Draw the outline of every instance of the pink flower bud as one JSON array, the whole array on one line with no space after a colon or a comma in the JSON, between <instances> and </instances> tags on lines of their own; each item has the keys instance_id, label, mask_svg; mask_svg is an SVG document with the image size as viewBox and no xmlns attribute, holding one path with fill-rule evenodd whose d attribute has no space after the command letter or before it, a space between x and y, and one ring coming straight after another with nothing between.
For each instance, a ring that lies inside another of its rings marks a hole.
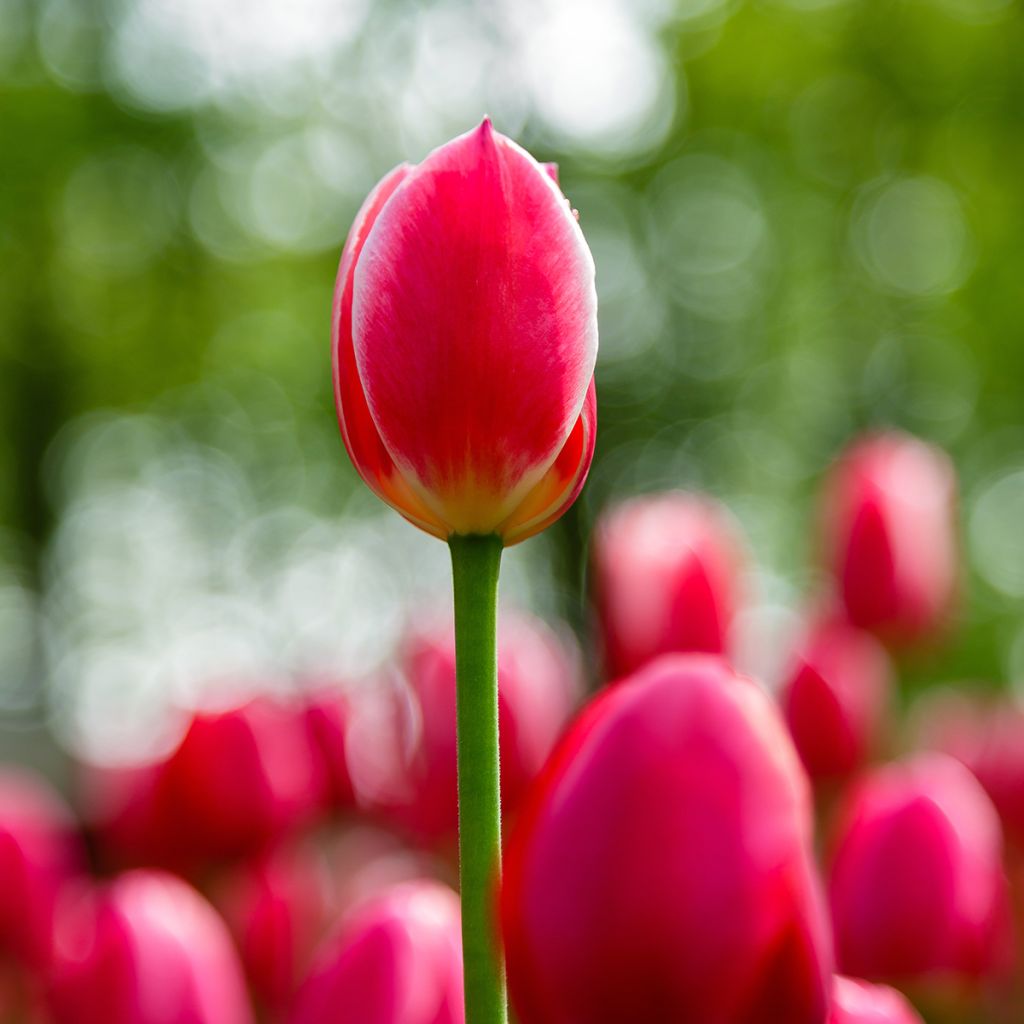
<instances>
[{"instance_id":1,"label":"pink flower bud","mask_svg":"<svg viewBox=\"0 0 1024 1024\"><path fill-rule=\"evenodd\" d=\"M938 753L883 766L865 778L849 796L839 818L829 883L838 962L843 971L865 978L903 981L955 980L970 982L1003 970L1009 957L1009 910L1007 885L1002 866L1002 836L997 813L978 782L961 763Z\"/></svg>"},{"instance_id":2,"label":"pink flower bud","mask_svg":"<svg viewBox=\"0 0 1024 1024\"><path fill-rule=\"evenodd\" d=\"M657 655L675 652L727 653L729 632L738 599L741 552L738 529L727 510L706 496L681 493L669 493L635 498L604 514L595 532L593 555L596 597L603 639L607 673L614 677L632 672Z\"/></svg>"},{"instance_id":3,"label":"pink flower bud","mask_svg":"<svg viewBox=\"0 0 1024 1024\"><path fill-rule=\"evenodd\" d=\"M101 890L81 893L62 904L58 919L50 998L54 1024L249 1024L252 1018L238 960L223 922L209 904L185 882L167 873L140 870L123 875Z\"/></svg>"},{"instance_id":4,"label":"pink flower bud","mask_svg":"<svg viewBox=\"0 0 1024 1024\"><path fill-rule=\"evenodd\" d=\"M461 933L459 900L449 888L433 881L405 882L368 901L345 919L338 934L324 946L288 1017L289 1024L321 1024L332 1019L371 1024L461 1024L464 1020L462 986Z\"/></svg>"},{"instance_id":5,"label":"pink flower bud","mask_svg":"<svg viewBox=\"0 0 1024 1024\"><path fill-rule=\"evenodd\" d=\"M24 966L39 967L45 963L49 955L55 905L62 889L80 870L83 858L72 816L59 797L42 780L5 767L0 774L0 961L11 956Z\"/></svg>"},{"instance_id":6,"label":"pink flower bud","mask_svg":"<svg viewBox=\"0 0 1024 1024\"><path fill-rule=\"evenodd\" d=\"M336 404L344 443L356 468L370 488L411 522L444 539L453 533L498 533L511 545L543 529L572 503L583 484L593 454L596 414L593 374L598 344L593 258L554 176L486 120L476 129L436 149L418 166L400 165L379 183L358 213L342 255L335 292L332 345Z\"/></svg>"},{"instance_id":7,"label":"pink flower bud","mask_svg":"<svg viewBox=\"0 0 1024 1024\"><path fill-rule=\"evenodd\" d=\"M921 1018L902 994L889 986L872 984L838 975L834 978L832 992L832 1009L827 1024L924 1024Z\"/></svg>"},{"instance_id":8,"label":"pink flower bud","mask_svg":"<svg viewBox=\"0 0 1024 1024\"><path fill-rule=\"evenodd\" d=\"M753 682L735 674L717 657L676 655L663 658L596 698L575 722L536 785L507 849L501 905L511 994L522 1020L535 1024L607 1024L636 1021L766 1024L820 1024L825 1020L831 966L826 924L812 861L809 787L779 714L766 694Z\"/></svg>"},{"instance_id":9,"label":"pink flower bud","mask_svg":"<svg viewBox=\"0 0 1024 1024\"><path fill-rule=\"evenodd\" d=\"M897 432L864 437L845 452L829 475L823 508L826 556L850 622L880 633L889 640L905 642L924 638L941 630L949 618L957 585L958 567L955 516L955 473L945 453L915 438Z\"/></svg>"},{"instance_id":10,"label":"pink flower bud","mask_svg":"<svg viewBox=\"0 0 1024 1024\"><path fill-rule=\"evenodd\" d=\"M839 621L822 621L813 625L798 646L779 699L795 744L806 769L813 779L844 777L862 766L876 745L882 731L892 681L892 667L883 647L870 634Z\"/></svg>"}]
</instances>

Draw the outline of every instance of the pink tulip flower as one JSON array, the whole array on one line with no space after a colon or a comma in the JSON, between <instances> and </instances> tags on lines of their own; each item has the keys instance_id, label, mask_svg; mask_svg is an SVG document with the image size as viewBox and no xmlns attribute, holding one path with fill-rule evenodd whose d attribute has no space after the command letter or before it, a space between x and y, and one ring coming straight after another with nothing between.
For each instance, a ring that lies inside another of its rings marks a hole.
<instances>
[{"instance_id":1,"label":"pink tulip flower","mask_svg":"<svg viewBox=\"0 0 1024 1024\"><path fill-rule=\"evenodd\" d=\"M838 975L833 979L831 1012L827 1024L924 1024L921 1018L902 994L889 986L872 984Z\"/></svg>"},{"instance_id":2,"label":"pink tulip flower","mask_svg":"<svg viewBox=\"0 0 1024 1024\"><path fill-rule=\"evenodd\" d=\"M22 966L36 968L45 964L49 956L55 906L62 890L81 870L84 859L72 815L57 794L40 779L5 766L0 773L0 962L9 957Z\"/></svg>"},{"instance_id":3,"label":"pink tulip flower","mask_svg":"<svg viewBox=\"0 0 1024 1024\"><path fill-rule=\"evenodd\" d=\"M336 405L343 438L353 464L371 489L412 523L444 540L453 534L498 534L511 545L540 531L571 505L583 484L593 454L596 420L593 374L598 344L593 261L573 213L550 171L485 121L476 129L438 148L417 166L400 165L378 184L357 215L341 258L335 294L332 343Z\"/></svg>"},{"instance_id":4,"label":"pink tulip flower","mask_svg":"<svg viewBox=\"0 0 1024 1024\"><path fill-rule=\"evenodd\" d=\"M797 750L812 779L843 778L861 767L876 746L883 730L892 677L892 667L884 648L869 634L840 621L826 620L813 624L798 646L780 696L780 702Z\"/></svg>"},{"instance_id":5,"label":"pink tulip flower","mask_svg":"<svg viewBox=\"0 0 1024 1024\"><path fill-rule=\"evenodd\" d=\"M305 698L304 711L314 753L322 776L323 802L328 809L343 810L353 807L354 796L348 767L346 750L348 725L351 715L350 700L344 691L332 686L322 686L311 690Z\"/></svg>"},{"instance_id":6,"label":"pink tulip flower","mask_svg":"<svg viewBox=\"0 0 1024 1024\"><path fill-rule=\"evenodd\" d=\"M876 769L850 794L838 820L829 882L838 964L843 971L860 977L926 984L972 983L1003 971L1010 957L1008 890L1002 864L1002 834L995 808L975 778L959 762L940 754L927 754Z\"/></svg>"},{"instance_id":7,"label":"pink tulip flower","mask_svg":"<svg viewBox=\"0 0 1024 1024\"><path fill-rule=\"evenodd\" d=\"M717 1024L824 1024L832 966L822 902L812 862L810 788L777 709L757 684L732 672L720 658L677 654L659 659L592 702L569 730L535 787L507 848L501 906L511 996L522 1020L535 1024L620 1024L624 1021Z\"/></svg>"},{"instance_id":8,"label":"pink tulip flower","mask_svg":"<svg viewBox=\"0 0 1024 1024\"><path fill-rule=\"evenodd\" d=\"M437 882L417 881L400 884L361 905L344 920L338 934L326 944L301 989L288 1020L290 1024L319 1024L331 1020L357 1021L361 1024L464 1024L459 900L453 891Z\"/></svg>"},{"instance_id":9,"label":"pink tulip flower","mask_svg":"<svg viewBox=\"0 0 1024 1024\"><path fill-rule=\"evenodd\" d=\"M225 925L210 905L184 881L163 872L139 870L121 876L100 891L84 892L62 904L58 918L50 997L53 1024L249 1024L253 1019L244 985L241 969Z\"/></svg>"},{"instance_id":10,"label":"pink tulip flower","mask_svg":"<svg viewBox=\"0 0 1024 1024\"><path fill-rule=\"evenodd\" d=\"M948 457L941 451L915 438L895 432L865 437L851 446L833 468L825 490L823 526L827 560L849 620L896 643L931 638L948 623L957 588L958 562L955 515L956 474Z\"/></svg>"},{"instance_id":11,"label":"pink tulip flower","mask_svg":"<svg viewBox=\"0 0 1024 1024\"><path fill-rule=\"evenodd\" d=\"M596 598L603 639L606 670L614 677L631 673L659 654L678 652L726 653L729 646L729 632L739 596L742 559L738 528L725 508L706 496L678 492L640 497L613 508L602 517L595 532L593 552Z\"/></svg>"}]
</instances>

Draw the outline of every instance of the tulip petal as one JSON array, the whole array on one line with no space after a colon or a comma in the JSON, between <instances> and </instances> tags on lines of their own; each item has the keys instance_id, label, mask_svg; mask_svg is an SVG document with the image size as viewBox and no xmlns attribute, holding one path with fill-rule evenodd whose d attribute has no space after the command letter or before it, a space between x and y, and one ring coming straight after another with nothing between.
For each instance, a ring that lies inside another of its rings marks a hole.
<instances>
[{"instance_id":1,"label":"tulip petal","mask_svg":"<svg viewBox=\"0 0 1024 1024\"><path fill-rule=\"evenodd\" d=\"M372 419L394 464L435 515L456 533L490 532L508 518L554 462L578 420L596 359L597 331L593 260L567 203L547 170L485 122L477 129L439 148L408 175L371 227L355 269L352 316L355 359Z\"/></svg>"},{"instance_id":2,"label":"tulip petal","mask_svg":"<svg viewBox=\"0 0 1024 1024\"><path fill-rule=\"evenodd\" d=\"M403 163L395 168L379 182L359 210L343 251L336 282L333 309L332 338L333 379L339 424L346 449L359 474L375 494L421 528L444 538L448 533L402 479L372 420L359 376L352 341L352 314L353 280L357 262L370 230L384 206L414 168Z\"/></svg>"}]
</instances>

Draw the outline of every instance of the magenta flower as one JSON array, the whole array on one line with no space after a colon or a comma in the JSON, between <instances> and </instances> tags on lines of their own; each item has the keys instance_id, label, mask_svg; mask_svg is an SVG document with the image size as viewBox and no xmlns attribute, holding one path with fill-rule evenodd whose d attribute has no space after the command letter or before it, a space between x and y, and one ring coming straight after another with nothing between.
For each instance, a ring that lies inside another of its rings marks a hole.
<instances>
[{"instance_id":1,"label":"magenta flower","mask_svg":"<svg viewBox=\"0 0 1024 1024\"><path fill-rule=\"evenodd\" d=\"M831 1012L827 1024L924 1024L921 1018L902 994L889 986L872 984L838 975L833 979Z\"/></svg>"},{"instance_id":2,"label":"magenta flower","mask_svg":"<svg viewBox=\"0 0 1024 1024\"><path fill-rule=\"evenodd\" d=\"M418 166L400 165L379 183L357 215L340 262L334 302L333 345L335 397L342 436L352 461L369 488L414 524L444 540L453 534L496 534L511 545L543 529L572 503L583 484L593 453L596 419L593 374L598 344L593 260L574 217L551 172L485 121L476 129L436 149Z\"/></svg>"},{"instance_id":3,"label":"magenta flower","mask_svg":"<svg viewBox=\"0 0 1024 1024\"><path fill-rule=\"evenodd\" d=\"M612 677L631 673L659 654L677 652L727 653L729 642L729 631L739 597L742 557L738 528L726 510L708 497L678 492L639 497L614 508L603 516L594 535L593 559L596 595L607 671Z\"/></svg>"},{"instance_id":4,"label":"magenta flower","mask_svg":"<svg viewBox=\"0 0 1024 1024\"><path fill-rule=\"evenodd\" d=\"M811 850L811 813L808 784L777 710L756 683L736 675L717 657L676 655L662 658L597 698L576 721L541 776L507 849L501 904L512 1000L523 1020L535 1024L619 1024L625 1021L716 1024L822 1024L826 1014L832 960Z\"/></svg>"}]
</instances>

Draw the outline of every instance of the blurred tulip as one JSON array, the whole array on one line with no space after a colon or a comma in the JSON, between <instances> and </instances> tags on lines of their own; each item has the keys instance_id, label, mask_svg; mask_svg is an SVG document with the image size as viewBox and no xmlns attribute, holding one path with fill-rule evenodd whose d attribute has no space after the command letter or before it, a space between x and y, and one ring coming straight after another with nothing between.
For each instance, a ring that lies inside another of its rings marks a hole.
<instances>
[{"instance_id":1,"label":"blurred tulip","mask_svg":"<svg viewBox=\"0 0 1024 1024\"><path fill-rule=\"evenodd\" d=\"M350 808L353 804L354 796L348 767L346 750L348 725L351 715L350 702L346 693L335 687L325 687L313 688L305 697L304 712L315 756L319 764L322 777L324 802L327 807L337 810Z\"/></svg>"},{"instance_id":2,"label":"blurred tulip","mask_svg":"<svg viewBox=\"0 0 1024 1024\"><path fill-rule=\"evenodd\" d=\"M914 710L916 741L924 747L942 751L962 761L979 780L999 812L1007 837L1020 853L1024 853L1024 706L1007 697L976 696L963 691L935 690L919 701Z\"/></svg>"},{"instance_id":3,"label":"blurred tulip","mask_svg":"<svg viewBox=\"0 0 1024 1024\"><path fill-rule=\"evenodd\" d=\"M826 925L812 860L809 786L778 713L763 690L712 656L679 655L662 658L596 699L576 721L538 781L508 846L501 904L511 995L522 1019L533 1024L620 1024L624 1021L699 1022L703 1024L823 1024L832 972Z\"/></svg>"},{"instance_id":4,"label":"blurred tulip","mask_svg":"<svg viewBox=\"0 0 1024 1024\"><path fill-rule=\"evenodd\" d=\"M20 964L38 967L46 963L50 950L54 910L62 888L82 869L84 858L72 816L57 794L43 780L5 766L0 771L0 961L10 956Z\"/></svg>"},{"instance_id":5,"label":"blurred tulip","mask_svg":"<svg viewBox=\"0 0 1024 1024\"><path fill-rule=\"evenodd\" d=\"M362 905L347 918L335 938L327 943L300 991L289 1020L290 1024L318 1024L335 1019L366 1024L460 1024L464 1021L459 900L453 891L437 882L419 881L400 884Z\"/></svg>"},{"instance_id":6,"label":"blurred tulip","mask_svg":"<svg viewBox=\"0 0 1024 1024\"><path fill-rule=\"evenodd\" d=\"M883 728L892 679L892 667L883 647L870 634L839 621L828 620L814 623L798 646L780 696L780 702L794 742L806 769L813 779L844 777L862 766L877 743Z\"/></svg>"},{"instance_id":7,"label":"blurred tulip","mask_svg":"<svg viewBox=\"0 0 1024 1024\"><path fill-rule=\"evenodd\" d=\"M958 576L958 553L955 522L956 484L954 469L944 452L909 435L887 433L862 438L848 449L833 468L826 485L823 509L826 558L835 578L841 600L852 624L881 633L887 640L906 642L930 637L943 628L951 612Z\"/></svg>"},{"instance_id":8,"label":"blurred tulip","mask_svg":"<svg viewBox=\"0 0 1024 1024\"><path fill-rule=\"evenodd\" d=\"M51 984L51 1007L54 1024L249 1024L253 1020L239 964L226 928L211 906L185 882L171 875L155 871L136 871L123 875L97 892L84 892L63 902L58 918Z\"/></svg>"},{"instance_id":9,"label":"blurred tulip","mask_svg":"<svg viewBox=\"0 0 1024 1024\"><path fill-rule=\"evenodd\" d=\"M841 970L864 978L942 984L970 984L1007 968L1011 953L1008 892L1002 865L1002 837L998 816L979 783L959 762L940 754L929 754L876 769L850 794L839 816L829 883L838 962Z\"/></svg>"},{"instance_id":10,"label":"blurred tulip","mask_svg":"<svg viewBox=\"0 0 1024 1024\"><path fill-rule=\"evenodd\" d=\"M616 507L602 516L594 535L593 560L597 607L602 631L606 669L612 677L629 674L657 655L676 652L727 653L729 645L729 633L738 600L742 559L738 528L727 510L708 497L680 492L639 497Z\"/></svg>"},{"instance_id":11,"label":"blurred tulip","mask_svg":"<svg viewBox=\"0 0 1024 1024\"><path fill-rule=\"evenodd\" d=\"M378 184L358 213L342 255L335 292L332 345L336 404L343 439L354 465L370 489L417 526L446 540L450 534L498 534L510 545L536 533L562 514L581 489L592 458L596 421L593 374L598 344L593 260L572 211L550 172L485 121L476 129L433 151L420 166L400 165Z\"/></svg>"},{"instance_id":12,"label":"blurred tulip","mask_svg":"<svg viewBox=\"0 0 1024 1024\"><path fill-rule=\"evenodd\" d=\"M831 1012L827 1024L924 1024L921 1018L902 994L889 986L872 984L836 975L833 982Z\"/></svg>"}]
</instances>

